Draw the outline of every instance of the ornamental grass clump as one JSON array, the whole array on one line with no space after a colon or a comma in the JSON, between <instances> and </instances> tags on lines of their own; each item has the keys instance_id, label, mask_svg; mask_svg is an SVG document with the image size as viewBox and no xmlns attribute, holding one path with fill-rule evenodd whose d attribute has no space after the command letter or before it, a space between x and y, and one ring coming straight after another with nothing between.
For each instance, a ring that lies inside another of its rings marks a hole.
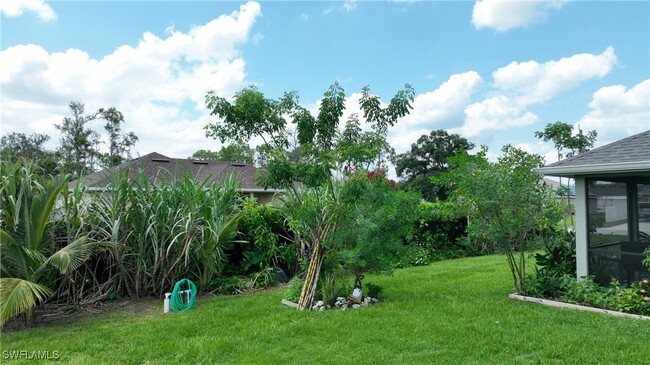
<instances>
[{"instance_id":1,"label":"ornamental grass clump","mask_svg":"<svg viewBox=\"0 0 650 365\"><path fill-rule=\"evenodd\" d=\"M119 248L113 251L107 262L111 274L108 278L112 291L135 297L164 294L180 278L190 278L198 284L199 290L205 292L212 281L221 274L227 259L224 250L237 234L237 225L239 217L238 194L239 181L230 174L218 184L199 181L189 175L175 175L169 172L169 176L159 176L157 181L152 181L143 173L130 180L127 172L110 175L111 182L106 189L96 196L89 209L94 232L101 238L119 244Z\"/></svg>"}]
</instances>

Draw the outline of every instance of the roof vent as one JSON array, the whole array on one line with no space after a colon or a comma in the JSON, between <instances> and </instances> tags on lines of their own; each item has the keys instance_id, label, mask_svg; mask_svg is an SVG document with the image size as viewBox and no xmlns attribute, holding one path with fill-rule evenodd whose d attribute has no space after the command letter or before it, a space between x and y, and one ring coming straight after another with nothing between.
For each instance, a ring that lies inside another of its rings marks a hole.
<instances>
[{"instance_id":1,"label":"roof vent","mask_svg":"<svg viewBox=\"0 0 650 365\"><path fill-rule=\"evenodd\" d=\"M171 161L168 159L152 158L151 162L159 162L168 163Z\"/></svg>"},{"instance_id":2,"label":"roof vent","mask_svg":"<svg viewBox=\"0 0 650 365\"><path fill-rule=\"evenodd\" d=\"M193 164L202 165L208 165L208 161L192 161Z\"/></svg>"},{"instance_id":3,"label":"roof vent","mask_svg":"<svg viewBox=\"0 0 650 365\"><path fill-rule=\"evenodd\" d=\"M244 162L231 162L231 166L238 167L245 167L246 165L246 163Z\"/></svg>"}]
</instances>

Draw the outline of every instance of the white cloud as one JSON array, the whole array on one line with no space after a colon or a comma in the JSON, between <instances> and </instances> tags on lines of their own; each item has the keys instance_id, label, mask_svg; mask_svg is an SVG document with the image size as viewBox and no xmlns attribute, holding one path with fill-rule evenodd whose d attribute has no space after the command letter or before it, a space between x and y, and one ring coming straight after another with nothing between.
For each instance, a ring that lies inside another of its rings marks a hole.
<instances>
[{"instance_id":1,"label":"white cloud","mask_svg":"<svg viewBox=\"0 0 650 365\"><path fill-rule=\"evenodd\" d=\"M628 89L622 85L616 85L604 87L595 92L589 105L592 110L582 117L577 124L583 131L596 130L599 134L600 139L604 136L610 140L614 140L650 129L650 79L647 79Z\"/></svg>"},{"instance_id":2,"label":"white cloud","mask_svg":"<svg viewBox=\"0 0 650 365\"><path fill-rule=\"evenodd\" d=\"M547 142L539 141L535 143L520 143L513 146L528 153L541 155L544 159L545 164L549 164L558 161L557 152L552 144Z\"/></svg>"},{"instance_id":3,"label":"white cloud","mask_svg":"<svg viewBox=\"0 0 650 365\"><path fill-rule=\"evenodd\" d=\"M503 32L514 28L527 26L530 24L537 23L546 19L550 11L555 9L559 9L567 2L563 0L552 0L536 1L528 0L524 1L504 0L477 0L473 8L472 22L476 29L487 28L492 28L499 32Z\"/></svg>"},{"instance_id":4,"label":"white cloud","mask_svg":"<svg viewBox=\"0 0 650 365\"><path fill-rule=\"evenodd\" d=\"M305 22L309 20L310 16L309 15L305 13L301 13L298 18L301 22Z\"/></svg>"},{"instance_id":5,"label":"white cloud","mask_svg":"<svg viewBox=\"0 0 650 365\"><path fill-rule=\"evenodd\" d=\"M535 61L519 62L513 62L506 66L498 69L493 73L494 86L502 90L513 91L521 95L522 103L529 104L548 100L560 93L576 86L586 80L602 77L609 73L617 63L617 57L612 47L608 47L601 55L585 54L577 54L570 57L564 57L557 61L551 61L541 64Z\"/></svg>"},{"instance_id":6,"label":"white cloud","mask_svg":"<svg viewBox=\"0 0 650 365\"><path fill-rule=\"evenodd\" d=\"M322 14L325 15L329 14L335 11L341 11L347 13L354 11L358 6L358 4L357 0L345 0L342 4L338 5L340 4L330 6L324 10Z\"/></svg>"},{"instance_id":7,"label":"white cloud","mask_svg":"<svg viewBox=\"0 0 650 365\"><path fill-rule=\"evenodd\" d=\"M526 125L536 123L538 116L526 110L528 106L547 101L566 91L571 89L586 81L596 78L601 78L610 72L617 63L617 58L612 47L608 47L601 55L585 54L578 54L558 60L552 60L541 64L535 61L521 62L513 62L494 71L492 75L495 90L482 101L471 104L465 108L465 124L461 127L453 129L454 133L459 133L467 137L477 136L487 131L503 130L510 127Z\"/></svg>"},{"instance_id":8,"label":"white cloud","mask_svg":"<svg viewBox=\"0 0 650 365\"><path fill-rule=\"evenodd\" d=\"M416 95L412 104L413 108L410 114L399 120L396 125L388 129L388 140L391 145L398 153L408 150L411 144L423 134L428 134L433 129L444 129L454 125L462 123L464 107L471 102L471 96L482 87L483 82L479 74L473 70L464 73L452 75L436 89ZM344 99L346 108L341 119L340 129L344 128L345 123L352 114L357 113L360 119L362 130L371 130L370 124L365 123L360 106L361 93L352 93ZM305 106L313 115L317 115L320 101ZM388 103L383 100L379 102L382 108L387 107ZM382 95L388 102L393 95Z\"/></svg>"},{"instance_id":9,"label":"white cloud","mask_svg":"<svg viewBox=\"0 0 650 365\"><path fill-rule=\"evenodd\" d=\"M346 12L350 12L356 9L358 5L357 0L345 0L343 6L343 10Z\"/></svg>"},{"instance_id":10,"label":"white cloud","mask_svg":"<svg viewBox=\"0 0 650 365\"><path fill-rule=\"evenodd\" d=\"M471 96L482 87L483 82L479 74L473 71L453 75L436 89L416 95L413 102L410 114L399 120L396 125L388 129L388 141L397 152L403 152L409 149L411 144L423 134L428 134L433 129L444 129L454 125L462 123L464 107L471 102ZM352 114L357 113L360 119L362 130L371 130L370 124L365 123L359 101L362 95L361 93L352 93L344 99L346 108L341 119L340 129L344 128L345 123ZM305 106L313 115L317 115L320 101ZM388 103L382 99L380 106L383 108L387 107ZM388 102L393 95L382 95Z\"/></svg>"},{"instance_id":11,"label":"white cloud","mask_svg":"<svg viewBox=\"0 0 650 365\"><path fill-rule=\"evenodd\" d=\"M447 127L452 123L462 120L462 113L465 106L471 102L471 96L480 89L483 84L483 80L477 72L473 71L469 71L461 74L454 74L436 89L416 96L412 104L413 108L410 114L404 118L402 125L410 128L415 127L426 127L430 129L435 129Z\"/></svg>"},{"instance_id":12,"label":"white cloud","mask_svg":"<svg viewBox=\"0 0 650 365\"><path fill-rule=\"evenodd\" d=\"M101 59L93 59L85 51L77 49L50 53L38 45L16 45L0 52L0 81L3 91L1 95L3 134L12 131L30 133L34 132L49 133L56 142L58 133L52 126L68 114L67 105L70 101L85 101L87 111L114 106L126 116L125 129L134 131L141 139L134 150L143 154L156 150L174 157L188 155L200 148L216 148L217 142L205 138L203 127L211 118L204 106L204 94L211 89L221 96L229 96L243 86L246 75L245 62L240 55L241 46L257 37L251 35L251 30L261 11L259 4L250 2L240 6L239 10L219 17L205 24L194 27L186 33L169 30L163 38L147 32L135 47L123 45ZM94 130L101 130L102 124L98 122Z\"/></svg>"},{"instance_id":13,"label":"white cloud","mask_svg":"<svg viewBox=\"0 0 650 365\"><path fill-rule=\"evenodd\" d=\"M453 128L452 131L467 137L474 137L482 134L487 131L504 130L510 127L532 124L537 122L538 118L535 114L526 111L524 107L518 104L510 97L503 95L498 95L486 99L480 102L469 105L465 109L466 120L463 126L458 128Z\"/></svg>"},{"instance_id":14,"label":"white cloud","mask_svg":"<svg viewBox=\"0 0 650 365\"><path fill-rule=\"evenodd\" d=\"M35 13L40 20L45 21L53 21L57 19L57 15L49 5L45 4L44 0L3 0L0 3L0 13L7 17L18 17L28 12Z\"/></svg>"}]
</instances>

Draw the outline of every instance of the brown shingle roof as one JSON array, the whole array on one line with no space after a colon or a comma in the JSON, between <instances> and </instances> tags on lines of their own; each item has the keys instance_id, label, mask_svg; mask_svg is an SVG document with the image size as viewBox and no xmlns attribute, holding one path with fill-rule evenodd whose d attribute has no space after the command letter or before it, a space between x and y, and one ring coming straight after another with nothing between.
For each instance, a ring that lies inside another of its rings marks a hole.
<instances>
[{"instance_id":1,"label":"brown shingle roof","mask_svg":"<svg viewBox=\"0 0 650 365\"><path fill-rule=\"evenodd\" d=\"M240 163L233 163L225 161L214 161L171 158L155 152L140 157L112 168L114 172L119 170L127 171L130 179L136 178L143 171L151 182L159 183L188 174L200 182L207 180L209 184L214 181L218 183L231 172L241 182L240 191L251 191L264 190L254 181L257 169L253 166ZM106 169L85 176L82 181L83 185L91 189L104 188L110 184L110 172ZM76 181L69 182L69 188L75 187Z\"/></svg>"}]
</instances>

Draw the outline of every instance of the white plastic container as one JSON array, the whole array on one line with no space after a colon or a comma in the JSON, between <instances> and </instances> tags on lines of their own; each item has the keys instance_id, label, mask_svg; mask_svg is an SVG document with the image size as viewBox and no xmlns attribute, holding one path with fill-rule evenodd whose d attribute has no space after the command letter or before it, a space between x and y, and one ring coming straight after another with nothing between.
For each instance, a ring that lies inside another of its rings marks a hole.
<instances>
[{"instance_id":1,"label":"white plastic container","mask_svg":"<svg viewBox=\"0 0 650 365\"><path fill-rule=\"evenodd\" d=\"M362 300L362 292L361 288L355 287L351 295L360 301Z\"/></svg>"},{"instance_id":2,"label":"white plastic container","mask_svg":"<svg viewBox=\"0 0 650 365\"><path fill-rule=\"evenodd\" d=\"M170 299L171 293L165 293L164 304L164 313L168 313L170 310Z\"/></svg>"}]
</instances>

